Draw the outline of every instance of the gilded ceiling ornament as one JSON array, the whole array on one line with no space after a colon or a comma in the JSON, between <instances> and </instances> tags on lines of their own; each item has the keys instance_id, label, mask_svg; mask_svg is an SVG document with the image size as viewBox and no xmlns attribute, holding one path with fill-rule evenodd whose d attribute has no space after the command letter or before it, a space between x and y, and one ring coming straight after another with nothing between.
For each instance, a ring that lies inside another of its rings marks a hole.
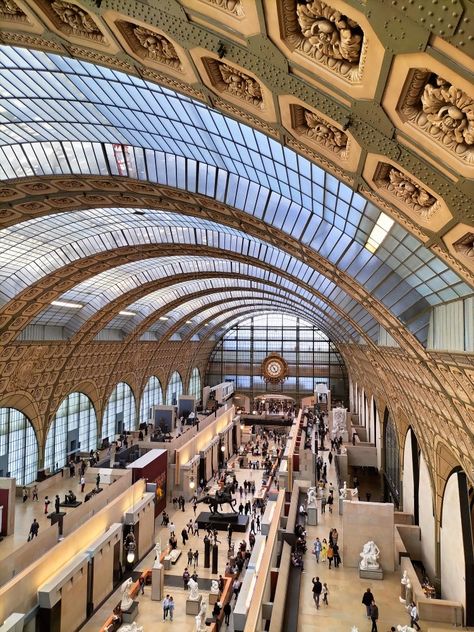
<instances>
[{"instance_id":1,"label":"gilded ceiling ornament","mask_svg":"<svg viewBox=\"0 0 474 632\"><path fill-rule=\"evenodd\" d=\"M379 163L374 177L374 181L377 186L384 189L394 196L410 209L414 211L425 219L428 219L439 210L440 206L439 200L408 176L388 163Z\"/></svg>"},{"instance_id":2,"label":"gilded ceiling ornament","mask_svg":"<svg viewBox=\"0 0 474 632\"><path fill-rule=\"evenodd\" d=\"M263 107L263 98L259 83L254 79L248 75L224 63L217 62L217 67L222 81L225 87L225 91L258 107Z\"/></svg>"},{"instance_id":3,"label":"gilded ceiling ornament","mask_svg":"<svg viewBox=\"0 0 474 632\"><path fill-rule=\"evenodd\" d=\"M71 34L96 40L104 40L103 36L97 25L91 16L79 6L62 0L55 0L49 5L54 13L67 28L65 31Z\"/></svg>"},{"instance_id":4,"label":"gilded ceiling ornament","mask_svg":"<svg viewBox=\"0 0 474 632\"><path fill-rule=\"evenodd\" d=\"M295 48L312 58L326 65L332 70L352 79L354 72L358 75L363 45L363 32L358 23L319 0L313 0L306 4L297 3L296 8L297 19L302 37Z\"/></svg>"},{"instance_id":5,"label":"gilded ceiling ornament","mask_svg":"<svg viewBox=\"0 0 474 632\"><path fill-rule=\"evenodd\" d=\"M181 63L179 57L172 43L167 38L162 35L140 26L135 26L133 29L134 36L140 45L146 52L146 57L159 62L175 68L181 68Z\"/></svg>"},{"instance_id":6,"label":"gilded ceiling ornament","mask_svg":"<svg viewBox=\"0 0 474 632\"><path fill-rule=\"evenodd\" d=\"M474 164L474 100L463 91L441 77L423 69L415 69L410 75L408 88L405 98L399 107L401 112L407 119L439 142L442 147L451 151L459 158L468 164Z\"/></svg>"},{"instance_id":7,"label":"gilded ceiling ornament","mask_svg":"<svg viewBox=\"0 0 474 632\"><path fill-rule=\"evenodd\" d=\"M17 21L27 21L27 16L13 0L0 0L0 20Z\"/></svg>"},{"instance_id":8,"label":"gilded ceiling ornament","mask_svg":"<svg viewBox=\"0 0 474 632\"><path fill-rule=\"evenodd\" d=\"M474 232L469 232L452 244L455 251L462 255L472 258L474 258Z\"/></svg>"},{"instance_id":9,"label":"gilded ceiling ornament","mask_svg":"<svg viewBox=\"0 0 474 632\"><path fill-rule=\"evenodd\" d=\"M244 13L242 5L241 0L201 0L209 4L214 5L228 12L240 17L244 15Z\"/></svg>"},{"instance_id":10,"label":"gilded ceiling ornament","mask_svg":"<svg viewBox=\"0 0 474 632\"><path fill-rule=\"evenodd\" d=\"M337 154L345 153L348 142L348 138L346 134L320 117L314 113L302 108L304 117L304 123L298 128L302 133L315 142L324 147Z\"/></svg>"}]
</instances>

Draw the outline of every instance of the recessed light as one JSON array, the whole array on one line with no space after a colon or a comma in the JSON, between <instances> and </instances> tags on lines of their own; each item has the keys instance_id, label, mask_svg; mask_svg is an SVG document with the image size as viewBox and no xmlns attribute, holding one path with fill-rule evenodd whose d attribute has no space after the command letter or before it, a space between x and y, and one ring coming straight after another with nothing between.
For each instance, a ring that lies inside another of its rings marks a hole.
<instances>
[{"instance_id":1,"label":"recessed light","mask_svg":"<svg viewBox=\"0 0 474 632\"><path fill-rule=\"evenodd\" d=\"M160 316L159 319L161 321L168 321L169 319L169 318L164 316Z\"/></svg>"},{"instance_id":2,"label":"recessed light","mask_svg":"<svg viewBox=\"0 0 474 632\"><path fill-rule=\"evenodd\" d=\"M51 305L59 307L63 307L76 309L80 309L84 306L81 304L63 301L53 301L52 300Z\"/></svg>"},{"instance_id":3,"label":"recessed light","mask_svg":"<svg viewBox=\"0 0 474 632\"><path fill-rule=\"evenodd\" d=\"M135 316L136 314L136 313L124 310L120 311L119 310L119 314L125 316Z\"/></svg>"},{"instance_id":4,"label":"recessed light","mask_svg":"<svg viewBox=\"0 0 474 632\"><path fill-rule=\"evenodd\" d=\"M186 324L192 324L193 321L192 320L188 320L187 319Z\"/></svg>"}]
</instances>

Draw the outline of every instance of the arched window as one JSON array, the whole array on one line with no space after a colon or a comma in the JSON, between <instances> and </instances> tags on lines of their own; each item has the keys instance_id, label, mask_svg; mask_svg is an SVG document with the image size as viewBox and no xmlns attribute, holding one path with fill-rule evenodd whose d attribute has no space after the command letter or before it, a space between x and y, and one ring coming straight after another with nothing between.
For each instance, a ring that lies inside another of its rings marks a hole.
<instances>
[{"instance_id":1,"label":"arched window","mask_svg":"<svg viewBox=\"0 0 474 632\"><path fill-rule=\"evenodd\" d=\"M189 383L189 387L188 392L191 395L195 397L196 402L199 402L201 398L201 379L199 370L196 366L192 371Z\"/></svg>"},{"instance_id":2,"label":"arched window","mask_svg":"<svg viewBox=\"0 0 474 632\"><path fill-rule=\"evenodd\" d=\"M388 409L385 410L385 430L384 434L385 464L386 496L388 500L391 500L398 508L400 501L400 464L399 445L397 433L395 425L390 416Z\"/></svg>"},{"instance_id":3,"label":"arched window","mask_svg":"<svg viewBox=\"0 0 474 632\"><path fill-rule=\"evenodd\" d=\"M10 476L17 479L17 485L27 485L36 479L38 466L38 445L34 429L29 419L21 412L13 408L0 408L0 477Z\"/></svg>"},{"instance_id":4,"label":"arched window","mask_svg":"<svg viewBox=\"0 0 474 632\"><path fill-rule=\"evenodd\" d=\"M104 412L102 427L102 439L107 437L111 442L116 434L120 434L125 430L134 430L136 426L135 399L131 388L126 382L119 382L116 386L111 394Z\"/></svg>"},{"instance_id":5,"label":"arched window","mask_svg":"<svg viewBox=\"0 0 474 632\"><path fill-rule=\"evenodd\" d=\"M176 370L171 376L167 386L166 399L166 405L177 405L178 397L182 394L183 390L182 380L180 375Z\"/></svg>"},{"instance_id":6,"label":"arched window","mask_svg":"<svg viewBox=\"0 0 474 632\"><path fill-rule=\"evenodd\" d=\"M151 376L146 385L143 392L140 405L140 423L147 422L149 418L149 409L154 405L159 405L163 404L163 394L161 384L158 378Z\"/></svg>"},{"instance_id":7,"label":"arched window","mask_svg":"<svg viewBox=\"0 0 474 632\"><path fill-rule=\"evenodd\" d=\"M45 451L45 467L54 470L58 467L63 467L68 462L70 457L79 451L86 452L97 448L97 422L95 410L91 401L84 393L74 392L64 399L58 409L48 432Z\"/></svg>"}]
</instances>

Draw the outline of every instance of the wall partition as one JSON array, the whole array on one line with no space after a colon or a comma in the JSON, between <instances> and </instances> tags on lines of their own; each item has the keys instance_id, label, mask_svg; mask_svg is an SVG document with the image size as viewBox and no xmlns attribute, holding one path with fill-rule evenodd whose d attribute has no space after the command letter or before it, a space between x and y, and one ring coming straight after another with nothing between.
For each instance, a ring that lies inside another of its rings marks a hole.
<instances>
[{"instance_id":1,"label":"wall partition","mask_svg":"<svg viewBox=\"0 0 474 632\"><path fill-rule=\"evenodd\" d=\"M401 498L400 461L398 436L395 425L388 410L386 408L384 418L384 450L385 462L384 466L385 484L385 496L386 500L392 502L398 508Z\"/></svg>"},{"instance_id":2,"label":"wall partition","mask_svg":"<svg viewBox=\"0 0 474 632\"><path fill-rule=\"evenodd\" d=\"M111 394L106 407L103 418L101 439L108 438L111 442L116 434L120 434L125 430L134 430L136 427L136 421L135 398L131 388L126 382L119 382L116 386Z\"/></svg>"},{"instance_id":3,"label":"wall partition","mask_svg":"<svg viewBox=\"0 0 474 632\"><path fill-rule=\"evenodd\" d=\"M38 467L38 445L34 429L28 418L19 410L12 408L0 408L0 477L8 476L16 479L17 485L27 485L36 479Z\"/></svg>"},{"instance_id":4,"label":"wall partition","mask_svg":"<svg viewBox=\"0 0 474 632\"><path fill-rule=\"evenodd\" d=\"M155 405L163 405L163 396L162 387L159 379L154 376L151 376L148 381L144 389L140 404L140 423L146 423L149 419L149 409Z\"/></svg>"},{"instance_id":5,"label":"wall partition","mask_svg":"<svg viewBox=\"0 0 474 632\"><path fill-rule=\"evenodd\" d=\"M44 466L53 470L63 467L76 452L87 452L97 448L97 418L92 402L84 393L74 392L64 399L59 407L48 431L45 450L45 459Z\"/></svg>"},{"instance_id":6,"label":"wall partition","mask_svg":"<svg viewBox=\"0 0 474 632\"><path fill-rule=\"evenodd\" d=\"M318 383L326 384L332 390L332 401L342 400L348 406L348 380L344 363L335 346L322 331L310 323L298 317L273 313L251 317L230 328L217 345L211 356L206 383L212 386L225 381L234 381L236 391L251 398L266 392L283 393L298 400L313 394L314 389ZM271 353L278 353L288 364L288 378L281 384L276 386L266 383L262 376L261 366L263 361Z\"/></svg>"}]
</instances>

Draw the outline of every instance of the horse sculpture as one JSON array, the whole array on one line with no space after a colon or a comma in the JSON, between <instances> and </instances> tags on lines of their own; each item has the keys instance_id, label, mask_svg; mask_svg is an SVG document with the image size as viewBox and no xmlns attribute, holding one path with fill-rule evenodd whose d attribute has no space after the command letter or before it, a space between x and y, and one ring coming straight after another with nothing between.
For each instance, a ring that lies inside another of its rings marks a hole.
<instances>
[{"instance_id":1,"label":"horse sculpture","mask_svg":"<svg viewBox=\"0 0 474 632\"><path fill-rule=\"evenodd\" d=\"M222 505L229 504L233 513L237 513L235 508L236 500L232 496L231 489L233 485L225 485L222 489L216 491L215 495L207 494L197 500L198 504L202 502L209 505L210 513L214 515L221 513Z\"/></svg>"}]
</instances>

